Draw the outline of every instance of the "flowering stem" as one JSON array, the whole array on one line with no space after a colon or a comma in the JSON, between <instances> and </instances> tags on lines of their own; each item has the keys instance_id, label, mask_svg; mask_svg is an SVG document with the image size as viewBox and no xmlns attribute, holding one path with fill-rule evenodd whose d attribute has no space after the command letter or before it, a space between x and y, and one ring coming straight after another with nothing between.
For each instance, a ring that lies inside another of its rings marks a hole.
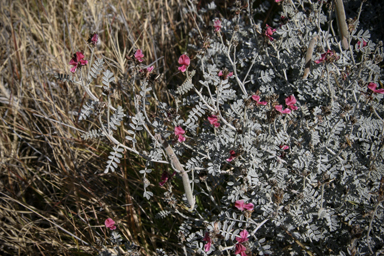
<instances>
[{"instance_id":1,"label":"flowering stem","mask_svg":"<svg viewBox=\"0 0 384 256\"><path fill-rule=\"evenodd\" d=\"M230 54L231 45L229 45L228 49L227 56L232 66L235 78L238 83L239 86L246 98L248 97L248 95L245 88L243 84L238 77L237 72L236 66L235 63L236 52L236 48L234 48L234 57L232 61Z\"/></svg>"}]
</instances>

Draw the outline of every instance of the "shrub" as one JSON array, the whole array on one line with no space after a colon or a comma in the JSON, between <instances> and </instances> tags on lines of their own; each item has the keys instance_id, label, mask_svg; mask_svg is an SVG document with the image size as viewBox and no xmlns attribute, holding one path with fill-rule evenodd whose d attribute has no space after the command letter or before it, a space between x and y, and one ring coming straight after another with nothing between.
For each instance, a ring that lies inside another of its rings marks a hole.
<instances>
[{"instance_id":1,"label":"shrub","mask_svg":"<svg viewBox=\"0 0 384 256\"><path fill-rule=\"evenodd\" d=\"M346 255L378 253L383 250L384 151L384 118L382 75L379 65L384 58L382 42L376 44L371 40L369 31L359 30L359 19L348 23L348 35L343 28L342 43L334 31L332 4L322 1L279 1L282 8L280 16L270 25L255 21L254 17L265 9L267 2L255 9L250 5L234 4L230 18L217 18L214 14L217 10L213 2L198 11L192 7L188 11L195 15L198 26L190 32L189 56L185 53L174 63L186 77L185 82L174 90L169 90L170 101L161 103L152 88L157 76L151 65L144 66L144 55L139 48L130 60L130 84L118 81L121 91L113 91L114 74L103 66L104 60L101 56L96 58L86 76L73 78L73 82L81 84L90 97L90 101L81 111L80 120L94 117L100 128L84 134L83 139L107 137L113 147L107 162L105 172L115 172L125 152L135 153L145 159L145 168L139 172L143 175L144 196L150 201L153 194L147 175L162 176L161 183L166 189L164 196L166 210L159 212L159 217L180 216L183 220L178 229L181 251L187 254L220 255L226 251L243 255L317 254ZM134 109L113 105L114 93L132 94ZM176 191L180 188L171 178L164 165L168 166L182 178L185 195L181 198ZM96 96L90 88L102 73L102 88ZM144 149L139 143L151 139L150 149ZM117 129L125 131L125 138L115 138ZM337 16L344 12L339 5L335 7Z\"/></svg>"}]
</instances>

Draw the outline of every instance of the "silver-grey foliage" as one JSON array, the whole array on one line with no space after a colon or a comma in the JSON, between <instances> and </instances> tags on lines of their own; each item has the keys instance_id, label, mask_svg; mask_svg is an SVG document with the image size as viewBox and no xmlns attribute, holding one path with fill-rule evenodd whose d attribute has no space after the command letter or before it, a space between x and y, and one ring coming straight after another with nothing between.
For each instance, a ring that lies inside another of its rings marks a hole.
<instances>
[{"instance_id":1,"label":"silver-grey foliage","mask_svg":"<svg viewBox=\"0 0 384 256\"><path fill-rule=\"evenodd\" d=\"M217 128L203 126L193 139L199 143L194 144L195 151L200 152L186 162L187 168L199 176L208 174L207 184L215 184L217 180L226 190L219 203L209 195L213 187L199 186L201 196L213 202L209 210L201 214L211 223L219 223L220 229L214 232L203 225L201 230L179 229L191 240L187 244L192 250L206 255L236 242L233 236L245 228L251 234L247 248L259 253L281 255L290 242L294 244L291 255L299 255L303 251L320 255L332 251L333 255L358 252L363 256L382 250L384 229L382 223L384 219L382 204L384 197L384 155L383 151L384 113L382 94L374 93L367 88L369 82L378 84L383 75L378 64L384 57L382 43L376 45L372 42L368 31L357 32L357 26L351 31L352 49L342 50L340 39L329 30L322 30L323 25L329 24L327 14L322 13L322 3L313 3L311 14L303 14L300 1L294 6L288 1L284 1L282 15L290 18L286 24L278 24L273 41L256 33L249 24L256 24L251 18L248 23L239 15L230 20L221 19L223 33L217 33L210 38L210 47L202 54L196 56L202 78L196 88L202 95L190 95L182 100L194 100L192 114L204 106L209 115L217 115L221 126ZM304 69L304 56L301 52L315 35L319 36L308 77L301 79ZM284 105L284 99L290 95L295 95L299 109L288 115L282 115L274 110L274 105ZM254 204L254 212L245 214L232 207L238 199ZM221 79L216 75L224 67L238 74L235 78ZM205 252L203 239L205 232L209 234L216 249ZM182 124L188 129L194 128L203 119L195 115ZM258 89L262 100L269 99L267 106L258 105L250 98ZM334 58L315 64L328 49L333 51ZM231 99L220 100L226 89L236 90ZM351 230L355 227L363 227L357 242ZM234 150L238 155L233 161L227 162L230 150ZM215 232L220 233L224 238L216 239ZM280 149L284 145L289 145L289 150ZM248 95L241 90L243 86L247 89ZM264 5L257 7L262 11Z\"/></svg>"},{"instance_id":2,"label":"silver-grey foliage","mask_svg":"<svg viewBox=\"0 0 384 256\"><path fill-rule=\"evenodd\" d=\"M384 118L383 95L368 89L369 83L382 84L383 74L379 64L384 58L383 42L371 42L369 31L360 29L358 19L350 23L349 49L343 49L340 39L331 25L334 18L330 8L325 8L323 1L289 0L281 2L282 12L272 25L276 31L253 19L255 13L264 13L271 4L267 0L250 13L251 4L247 7L231 6L235 14L229 19L221 18L221 27L219 33L212 28L204 42L204 48L197 51L189 69L194 69L176 91L175 107L157 101L158 112L155 117L148 115L147 98L154 95L149 79L140 79L140 89L133 98L135 113L128 117L124 113L129 113L120 106L116 108L107 103L104 109L114 114L109 118L99 116L101 130L88 132L83 138L94 138L104 135L114 144L105 172L116 170L125 149L146 158L145 170L139 171L143 175L144 197L150 199L153 195L147 175L154 175L149 168L153 162L167 164L183 176L184 188L193 187L192 195L199 199L196 206L191 194L186 195L190 209L182 213L171 201L183 200L174 196L170 184L164 196L169 207L157 215L161 218L176 214L185 220L179 227L180 242L187 254L215 255L234 251L240 243L247 248L247 255L285 255L370 255L384 251L384 209ZM213 12L217 5L211 3L199 13L192 7L184 12L199 16L196 20L202 31L205 26L202 16ZM150 153L136 149L137 137L145 133L151 140ZM123 120L128 147L113 136ZM182 127L186 132L186 142L179 143L173 134L176 126ZM94 113L95 103L83 105L80 121ZM98 59L91 68L90 77L97 78L101 71L102 59ZM114 79L113 74L108 70L103 73L103 85L109 89ZM238 200L253 204L253 211L242 211L234 206ZM244 229L249 233L248 241L241 242L236 240ZM293 105L287 103L288 96L294 96L298 101ZM172 159L179 159L183 168L176 169ZM282 114L278 109L281 104L282 109L290 109L292 113ZM172 147L172 154L167 155L165 145ZM198 35L198 30L192 30L190 36ZM306 54L309 43L311 54ZM206 118L217 118L216 123ZM306 61L306 56L313 58Z\"/></svg>"}]
</instances>

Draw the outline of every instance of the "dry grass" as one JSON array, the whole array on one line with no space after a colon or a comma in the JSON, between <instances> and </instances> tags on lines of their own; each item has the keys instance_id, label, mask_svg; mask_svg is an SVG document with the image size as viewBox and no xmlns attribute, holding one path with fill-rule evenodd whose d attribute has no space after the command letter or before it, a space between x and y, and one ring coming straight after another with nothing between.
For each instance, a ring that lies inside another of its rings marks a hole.
<instances>
[{"instance_id":1,"label":"dry grass","mask_svg":"<svg viewBox=\"0 0 384 256\"><path fill-rule=\"evenodd\" d=\"M84 91L79 87L66 83L52 83L52 71L68 71L72 54L79 50L90 53L86 41L92 32L100 33L102 43L98 48L97 54L102 54L109 58L110 68L126 73L125 56L138 48L143 49L148 63L160 57L165 57L158 63L159 71L171 75L176 68L175 61L186 46L186 27L192 24L180 16L182 3L176 0L132 1L95 0L77 1L46 1L0 0L0 37L1 48L0 63L0 157L0 251L5 255L95 255L108 238L109 233L104 226L104 220L109 217L115 220L122 235L127 239L140 245L143 255L151 255L157 246L173 248L177 247L175 226L168 226L176 221L153 223L155 213L161 210L160 198L156 196L149 201L142 198L143 190L142 178L138 171L144 167L144 162L135 156L126 154L120 170L112 174L103 174L110 146L104 141L82 141L79 130L87 130L88 124L78 123L70 111L77 111L84 102ZM129 98L120 96L115 103L130 102ZM154 184L160 175L160 169L152 177ZM161 83L156 90L161 91L166 85ZM156 194L162 194L160 188Z\"/></svg>"}]
</instances>

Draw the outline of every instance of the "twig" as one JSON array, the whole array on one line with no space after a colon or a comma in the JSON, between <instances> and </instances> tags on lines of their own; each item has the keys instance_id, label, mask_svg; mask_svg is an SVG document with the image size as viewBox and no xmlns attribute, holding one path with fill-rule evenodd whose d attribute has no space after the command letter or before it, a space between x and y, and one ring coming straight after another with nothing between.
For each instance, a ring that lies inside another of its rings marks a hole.
<instances>
[{"instance_id":1,"label":"twig","mask_svg":"<svg viewBox=\"0 0 384 256\"><path fill-rule=\"evenodd\" d=\"M369 240L370 236L370 232L372 228L372 223L377 211L378 207L381 203L381 201L379 201L376 205L370 221L368 230L367 235L367 243L370 250L373 255L373 251L370 244Z\"/></svg>"}]
</instances>

